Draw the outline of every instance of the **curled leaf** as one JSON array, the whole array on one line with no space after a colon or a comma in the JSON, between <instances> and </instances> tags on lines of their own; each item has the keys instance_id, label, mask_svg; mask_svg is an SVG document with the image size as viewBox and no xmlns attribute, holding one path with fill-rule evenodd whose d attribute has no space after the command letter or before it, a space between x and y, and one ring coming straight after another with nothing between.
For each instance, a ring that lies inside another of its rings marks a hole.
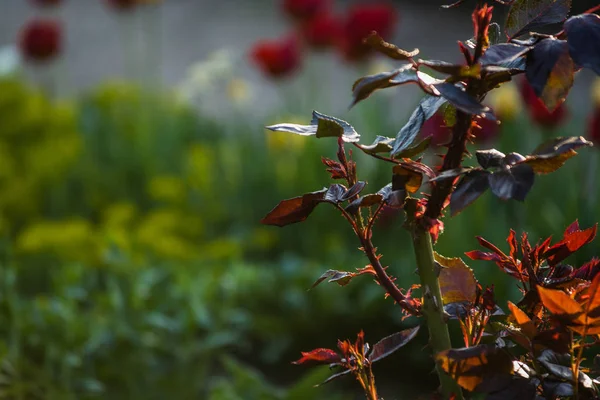
<instances>
[{"instance_id":1,"label":"curled leaf","mask_svg":"<svg viewBox=\"0 0 600 400\"><path fill-rule=\"evenodd\" d=\"M287 124L287 123L268 126L266 128L273 131L280 132L287 132L305 136L316 136L317 138L326 137L341 137L344 142L358 142L360 137L360 136L348 122L314 111L313 112L313 118L310 125Z\"/></svg>"},{"instance_id":2,"label":"curled leaf","mask_svg":"<svg viewBox=\"0 0 600 400\"><path fill-rule=\"evenodd\" d=\"M375 50L393 59L403 61L407 61L419 54L419 50L415 49L411 51L407 51L403 50L392 44L387 42L380 36L376 32L372 32L364 41L368 45Z\"/></svg>"},{"instance_id":3,"label":"curled leaf","mask_svg":"<svg viewBox=\"0 0 600 400\"><path fill-rule=\"evenodd\" d=\"M261 220L261 223L268 225L273 225L282 227L294 223L303 221L311 214L314 209L324 198L328 190L324 189L319 191L308 193L304 195L282 201Z\"/></svg>"},{"instance_id":4,"label":"curled leaf","mask_svg":"<svg viewBox=\"0 0 600 400\"><path fill-rule=\"evenodd\" d=\"M334 351L330 349L323 348L319 348L306 352L301 352L302 357L296 361L293 362L293 364L302 364L309 361L313 361L326 364L337 363L341 361L341 357Z\"/></svg>"}]
</instances>

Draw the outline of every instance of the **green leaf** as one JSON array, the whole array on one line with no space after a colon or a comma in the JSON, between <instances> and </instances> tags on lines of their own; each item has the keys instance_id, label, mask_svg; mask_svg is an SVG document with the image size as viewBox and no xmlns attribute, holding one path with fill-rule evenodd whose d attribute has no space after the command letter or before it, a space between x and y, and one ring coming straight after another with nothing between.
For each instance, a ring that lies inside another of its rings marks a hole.
<instances>
[{"instance_id":1,"label":"green leaf","mask_svg":"<svg viewBox=\"0 0 600 400\"><path fill-rule=\"evenodd\" d=\"M420 102L416 109L412 113L408 121L398 133L394 141L392 151L392 157L399 154L410 147L419 133L423 125L427 119L431 118L446 101L443 97L439 97L430 95L426 95Z\"/></svg>"},{"instance_id":2,"label":"green leaf","mask_svg":"<svg viewBox=\"0 0 600 400\"><path fill-rule=\"evenodd\" d=\"M571 7L571 0L515 0L510 7L505 25L505 29L506 35L510 38L516 38L546 25L563 22L566 19Z\"/></svg>"},{"instance_id":3,"label":"green leaf","mask_svg":"<svg viewBox=\"0 0 600 400\"><path fill-rule=\"evenodd\" d=\"M310 125L287 124L287 123L268 126L265 128L277 132L287 132L305 136L316 136L317 138L328 137L340 137L346 142L359 142L360 136L350 124L343 120L313 111L313 118Z\"/></svg>"},{"instance_id":4,"label":"green leaf","mask_svg":"<svg viewBox=\"0 0 600 400\"><path fill-rule=\"evenodd\" d=\"M386 153L391 151L394 140L395 139L383 136L377 136L373 143L370 145L358 145L364 152L371 154Z\"/></svg>"}]
</instances>

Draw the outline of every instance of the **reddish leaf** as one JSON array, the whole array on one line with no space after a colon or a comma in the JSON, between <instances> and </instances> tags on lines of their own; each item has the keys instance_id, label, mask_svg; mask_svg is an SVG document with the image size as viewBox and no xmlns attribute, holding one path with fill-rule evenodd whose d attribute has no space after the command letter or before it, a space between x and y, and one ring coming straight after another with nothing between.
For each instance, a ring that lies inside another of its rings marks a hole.
<instances>
[{"instance_id":1,"label":"reddish leaf","mask_svg":"<svg viewBox=\"0 0 600 400\"><path fill-rule=\"evenodd\" d=\"M423 177L420 172L416 172L412 169L408 169L405 165L401 164L393 166L392 190L399 190L405 188L407 192L411 193L415 193L420 187L422 182Z\"/></svg>"},{"instance_id":2,"label":"reddish leaf","mask_svg":"<svg viewBox=\"0 0 600 400\"><path fill-rule=\"evenodd\" d=\"M579 268L573 271L571 275L572 278L587 280L591 280L600 273L600 259L594 258Z\"/></svg>"},{"instance_id":3,"label":"reddish leaf","mask_svg":"<svg viewBox=\"0 0 600 400\"><path fill-rule=\"evenodd\" d=\"M569 137L563 138L561 137L552 139L542 144L534 151L532 155L527 156L523 162L531 166L537 174L545 174L553 172L559 168L570 158L577 154L575 150L585 146L591 146L592 142L588 141L582 137Z\"/></svg>"},{"instance_id":4,"label":"reddish leaf","mask_svg":"<svg viewBox=\"0 0 600 400\"><path fill-rule=\"evenodd\" d=\"M391 335L384 338L375 344L368 358L371 363L376 362L390 355L405 345L415 337L419 330L420 326L416 326L416 327L404 330Z\"/></svg>"},{"instance_id":5,"label":"reddish leaf","mask_svg":"<svg viewBox=\"0 0 600 400\"><path fill-rule=\"evenodd\" d=\"M443 304L459 302L474 302L477 294L477 281L472 270L459 258L446 258L434 252L435 261L441 265L441 269L438 278L442 295Z\"/></svg>"},{"instance_id":6,"label":"reddish leaf","mask_svg":"<svg viewBox=\"0 0 600 400\"><path fill-rule=\"evenodd\" d=\"M341 357L334 351L330 349L323 348L319 348L308 352L301 352L302 356L299 360L293 362L293 364L302 364L309 361L313 361L326 364L337 363L341 362Z\"/></svg>"},{"instance_id":7,"label":"reddish leaf","mask_svg":"<svg viewBox=\"0 0 600 400\"><path fill-rule=\"evenodd\" d=\"M324 198L327 189L322 190L306 194L305 195L282 201L261 220L261 223L268 225L273 225L281 227L294 223L303 221L311 214L314 209Z\"/></svg>"},{"instance_id":8,"label":"reddish leaf","mask_svg":"<svg viewBox=\"0 0 600 400\"><path fill-rule=\"evenodd\" d=\"M344 166L340 163L336 161L322 157L321 161L327 168L327 172L331 173L331 179L347 179L347 172Z\"/></svg>"},{"instance_id":9,"label":"reddish leaf","mask_svg":"<svg viewBox=\"0 0 600 400\"><path fill-rule=\"evenodd\" d=\"M548 264L554 265L560 262L578 250L583 246L594 240L597 232L597 224L590 228L583 230L573 230L576 226L571 225L565 233L562 240L548 249L544 255L547 256Z\"/></svg>"}]
</instances>

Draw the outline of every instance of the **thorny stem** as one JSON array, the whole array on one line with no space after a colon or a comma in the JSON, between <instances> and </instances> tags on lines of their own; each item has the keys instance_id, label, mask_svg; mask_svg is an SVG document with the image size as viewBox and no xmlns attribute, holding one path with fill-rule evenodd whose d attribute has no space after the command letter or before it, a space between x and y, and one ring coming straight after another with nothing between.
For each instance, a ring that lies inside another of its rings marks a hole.
<instances>
[{"instance_id":1,"label":"thorny stem","mask_svg":"<svg viewBox=\"0 0 600 400\"><path fill-rule=\"evenodd\" d=\"M431 238L429 231L422 221L408 221L413 240L413 244L423 293L423 313L426 318L429 330L430 344L434 354L450 349L451 345L450 337L444 315L441 292L436 271ZM466 143L472 121L472 116L457 110L457 119L453 129L453 134L441 171L444 171L460 167L466 148ZM440 216L446 200L453 190L453 179L447 179L439 182L433 187L424 216L432 220L437 220ZM449 376L443 371L440 365L436 363L436 369L440 381L442 394L447 398L454 394L456 399L463 399L461 387ZM413 212L407 210L410 219Z\"/></svg>"},{"instance_id":2,"label":"thorny stem","mask_svg":"<svg viewBox=\"0 0 600 400\"><path fill-rule=\"evenodd\" d=\"M429 343L435 355L451 348L451 343L447 325L444 315L441 292L435 267L431 237L428 231L420 226L415 226L412 231L413 245L416 257L423 295L423 302L422 311L427 321L430 339ZM448 399L453 393L456 399L462 399L462 392L460 386L448 375L443 370L440 364L436 362L436 369L440 382L442 394Z\"/></svg>"}]
</instances>

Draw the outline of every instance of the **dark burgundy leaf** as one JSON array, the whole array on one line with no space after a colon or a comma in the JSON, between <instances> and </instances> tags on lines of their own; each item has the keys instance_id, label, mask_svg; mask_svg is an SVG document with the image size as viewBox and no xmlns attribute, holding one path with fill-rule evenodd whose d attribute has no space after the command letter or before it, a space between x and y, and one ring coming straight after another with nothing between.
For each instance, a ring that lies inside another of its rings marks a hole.
<instances>
[{"instance_id":1,"label":"dark burgundy leaf","mask_svg":"<svg viewBox=\"0 0 600 400\"><path fill-rule=\"evenodd\" d=\"M462 168L457 168L441 172L436 176L429 181L434 182L452 178L456 178L458 176L468 173L468 172L473 170L474 169L469 167L466 167Z\"/></svg>"},{"instance_id":2,"label":"dark burgundy leaf","mask_svg":"<svg viewBox=\"0 0 600 400\"><path fill-rule=\"evenodd\" d=\"M392 190L392 184L389 184L379 190L377 194L382 196L384 201L388 206L398 208L402 207L406 198L406 190L403 188L399 190Z\"/></svg>"},{"instance_id":3,"label":"dark burgundy leaf","mask_svg":"<svg viewBox=\"0 0 600 400\"><path fill-rule=\"evenodd\" d=\"M568 354L558 354L551 350L547 350L549 349L543 351L541 355L537 359L551 374L560 379L572 381L573 375L572 375L570 355Z\"/></svg>"},{"instance_id":4,"label":"dark burgundy leaf","mask_svg":"<svg viewBox=\"0 0 600 400\"><path fill-rule=\"evenodd\" d=\"M455 215L461 211L467 206L477 199L478 197L486 191L489 186L488 178L490 174L489 172L480 170L474 170L463 176L463 177L451 195L450 202L451 215Z\"/></svg>"},{"instance_id":5,"label":"dark burgundy leaf","mask_svg":"<svg viewBox=\"0 0 600 400\"><path fill-rule=\"evenodd\" d=\"M356 196L363 190L367 183L363 181L359 181L351 187L342 197L341 200L344 201L348 200Z\"/></svg>"},{"instance_id":6,"label":"dark burgundy leaf","mask_svg":"<svg viewBox=\"0 0 600 400\"><path fill-rule=\"evenodd\" d=\"M350 203L345 209L345 210L351 214L356 214L361 207L368 207L376 204L380 204L383 200L383 196L380 194L367 194L369 195L362 196L355 200Z\"/></svg>"},{"instance_id":7,"label":"dark burgundy leaf","mask_svg":"<svg viewBox=\"0 0 600 400\"><path fill-rule=\"evenodd\" d=\"M569 54L569 50L567 41L551 38L540 41L527 55L526 68L525 74L528 81L534 90L535 94L543 101L549 111L553 111L559 105L564 101L569 91L573 84L575 70L575 66Z\"/></svg>"},{"instance_id":8,"label":"dark burgundy leaf","mask_svg":"<svg viewBox=\"0 0 600 400\"><path fill-rule=\"evenodd\" d=\"M268 225L273 225L282 227L294 223L304 221L312 212L317 205L324 200L325 194L328 190L324 189L322 190L305 194L305 195L282 201L261 220L261 223Z\"/></svg>"},{"instance_id":9,"label":"dark burgundy leaf","mask_svg":"<svg viewBox=\"0 0 600 400\"><path fill-rule=\"evenodd\" d=\"M503 66L508 63L510 63L527 53L532 48L510 43L501 43L489 47L479 61L480 61L481 65L492 65Z\"/></svg>"},{"instance_id":10,"label":"dark burgundy leaf","mask_svg":"<svg viewBox=\"0 0 600 400\"><path fill-rule=\"evenodd\" d=\"M515 0L510 7L505 25L505 29L506 33L509 38L516 38L546 25L563 22L566 19L571 7L571 0Z\"/></svg>"},{"instance_id":11,"label":"dark burgundy leaf","mask_svg":"<svg viewBox=\"0 0 600 400\"><path fill-rule=\"evenodd\" d=\"M445 83L435 84L433 85L447 101L459 110L469 114L479 115L491 120L495 120L495 118L488 107L483 105L465 91L464 88L453 84L444 82Z\"/></svg>"},{"instance_id":12,"label":"dark burgundy leaf","mask_svg":"<svg viewBox=\"0 0 600 400\"><path fill-rule=\"evenodd\" d=\"M420 326L416 326L416 327L404 330L383 338L373 346L372 350L368 357L369 361L372 363L376 362L390 355L405 345L415 337L419 330Z\"/></svg>"},{"instance_id":13,"label":"dark burgundy leaf","mask_svg":"<svg viewBox=\"0 0 600 400\"><path fill-rule=\"evenodd\" d=\"M411 52L400 49L396 46L392 44L387 42L375 32L373 32L365 39L365 43L375 50L391 58L396 60L405 61L409 60L419 54L419 50L415 49Z\"/></svg>"},{"instance_id":14,"label":"dark burgundy leaf","mask_svg":"<svg viewBox=\"0 0 600 400\"><path fill-rule=\"evenodd\" d=\"M580 66L591 69L598 75L600 75L600 17L595 14L582 14L570 18L565 22L564 27L567 37L570 55L574 62Z\"/></svg>"},{"instance_id":15,"label":"dark burgundy leaf","mask_svg":"<svg viewBox=\"0 0 600 400\"><path fill-rule=\"evenodd\" d=\"M287 124L287 123L268 126L266 128L273 131L282 132L287 132L307 136L316 136L317 138L326 137L341 137L346 142L358 142L361 136L356 132L352 126L345 121L313 111L313 118L310 125Z\"/></svg>"},{"instance_id":16,"label":"dark burgundy leaf","mask_svg":"<svg viewBox=\"0 0 600 400\"><path fill-rule=\"evenodd\" d=\"M359 102L369 97L374 91L399 85L411 82L417 83L418 81L416 70L413 68L412 64L408 64L393 71L379 73L374 75L366 76L359 79L355 82L352 88L353 94L353 100L350 106L350 108Z\"/></svg>"},{"instance_id":17,"label":"dark burgundy leaf","mask_svg":"<svg viewBox=\"0 0 600 400\"><path fill-rule=\"evenodd\" d=\"M326 384L342 376L349 374L353 370L348 369L341 372L335 374L331 376L324 381L317 385L318 386Z\"/></svg>"},{"instance_id":18,"label":"dark burgundy leaf","mask_svg":"<svg viewBox=\"0 0 600 400\"><path fill-rule=\"evenodd\" d=\"M342 201L343 201L343 197L346 192L347 192L347 188L343 185L339 184L334 184L329 187L324 197L324 201L334 203L338 203Z\"/></svg>"},{"instance_id":19,"label":"dark burgundy leaf","mask_svg":"<svg viewBox=\"0 0 600 400\"><path fill-rule=\"evenodd\" d=\"M542 387L544 395L544 398L559 398L570 397L574 395L574 390L572 384L567 382L557 381L549 379L545 379L542 383Z\"/></svg>"},{"instance_id":20,"label":"dark burgundy leaf","mask_svg":"<svg viewBox=\"0 0 600 400\"><path fill-rule=\"evenodd\" d=\"M507 386L500 390L489 393L485 398L485 400L504 400L508 399L515 400L536 400L536 395L537 385L529 379L518 377L514 377Z\"/></svg>"},{"instance_id":21,"label":"dark burgundy leaf","mask_svg":"<svg viewBox=\"0 0 600 400\"><path fill-rule=\"evenodd\" d=\"M328 168L326 169L331 175L331 179L347 179L347 172L344 166L339 162L323 157L322 157L321 161Z\"/></svg>"},{"instance_id":22,"label":"dark burgundy leaf","mask_svg":"<svg viewBox=\"0 0 600 400\"><path fill-rule=\"evenodd\" d=\"M493 193L498 197L504 200L513 199L523 202L527 194L533 185L535 177L534 171L532 167L526 164L520 164L515 166L498 171L488 176L489 186Z\"/></svg>"},{"instance_id":23,"label":"dark burgundy leaf","mask_svg":"<svg viewBox=\"0 0 600 400\"><path fill-rule=\"evenodd\" d=\"M485 169L492 167L498 167L502 166L504 158L506 157L505 154L495 149L491 149L487 150L476 150L476 157L479 164Z\"/></svg>"},{"instance_id":24,"label":"dark burgundy leaf","mask_svg":"<svg viewBox=\"0 0 600 400\"><path fill-rule=\"evenodd\" d=\"M446 101L443 97L438 97L430 95L426 95L420 102L416 109L412 113L408 121L398 133L393 144L392 157L400 153L410 147L419 133L423 125L427 119L431 118Z\"/></svg>"},{"instance_id":25,"label":"dark burgundy leaf","mask_svg":"<svg viewBox=\"0 0 600 400\"><path fill-rule=\"evenodd\" d=\"M600 272L600 259L594 258L579 268L574 270L571 276L576 279L591 280Z\"/></svg>"}]
</instances>

